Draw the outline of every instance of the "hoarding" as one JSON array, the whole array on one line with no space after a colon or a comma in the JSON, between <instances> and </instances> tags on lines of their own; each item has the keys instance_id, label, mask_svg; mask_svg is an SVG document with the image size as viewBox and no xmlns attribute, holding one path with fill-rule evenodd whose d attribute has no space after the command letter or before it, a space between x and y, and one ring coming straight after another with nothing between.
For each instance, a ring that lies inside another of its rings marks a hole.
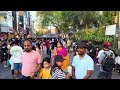
<instances>
[{"instance_id":1,"label":"hoarding","mask_svg":"<svg viewBox=\"0 0 120 90\"><path fill-rule=\"evenodd\" d=\"M116 25L117 24L113 25L106 26L106 30L105 35L115 35L116 31Z\"/></svg>"}]
</instances>

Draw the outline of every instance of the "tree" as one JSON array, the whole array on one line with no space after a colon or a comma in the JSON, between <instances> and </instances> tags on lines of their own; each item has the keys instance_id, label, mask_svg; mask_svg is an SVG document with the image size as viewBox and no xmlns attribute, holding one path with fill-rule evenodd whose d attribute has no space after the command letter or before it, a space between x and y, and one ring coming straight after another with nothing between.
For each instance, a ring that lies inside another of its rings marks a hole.
<instances>
[{"instance_id":1,"label":"tree","mask_svg":"<svg viewBox=\"0 0 120 90\"><path fill-rule=\"evenodd\" d=\"M114 24L114 22L117 12L115 11L103 11L102 17L103 19L102 20L102 24L106 26L106 25L110 25Z\"/></svg>"},{"instance_id":2,"label":"tree","mask_svg":"<svg viewBox=\"0 0 120 90\"><path fill-rule=\"evenodd\" d=\"M42 26L53 26L57 28L57 30L60 30L61 28L61 24L63 20L62 17L63 19L62 15L62 11L37 11L37 16L41 16L42 20L41 18L41 22Z\"/></svg>"},{"instance_id":3,"label":"tree","mask_svg":"<svg viewBox=\"0 0 120 90\"><path fill-rule=\"evenodd\" d=\"M86 29L90 28L95 24L97 23L98 19L98 18L100 15L98 11L82 11L81 14L82 14L83 24Z\"/></svg>"}]
</instances>

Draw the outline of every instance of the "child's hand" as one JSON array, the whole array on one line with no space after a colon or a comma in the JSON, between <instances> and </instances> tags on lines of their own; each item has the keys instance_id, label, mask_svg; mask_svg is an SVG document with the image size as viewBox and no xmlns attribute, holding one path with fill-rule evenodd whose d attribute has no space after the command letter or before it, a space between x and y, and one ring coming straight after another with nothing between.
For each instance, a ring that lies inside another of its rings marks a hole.
<instances>
[{"instance_id":1,"label":"child's hand","mask_svg":"<svg viewBox=\"0 0 120 90\"><path fill-rule=\"evenodd\" d=\"M70 79L70 75L71 76L69 72L68 74L67 72L66 79Z\"/></svg>"},{"instance_id":2,"label":"child's hand","mask_svg":"<svg viewBox=\"0 0 120 90\"><path fill-rule=\"evenodd\" d=\"M32 80L33 79L35 78L35 74L34 73L30 76Z\"/></svg>"},{"instance_id":3,"label":"child's hand","mask_svg":"<svg viewBox=\"0 0 120 90\"><path fill-rule=\"evenodd\" d=\"M34 77L34 79L40 79L40 77Z\"/></svg>"}]
</instances>

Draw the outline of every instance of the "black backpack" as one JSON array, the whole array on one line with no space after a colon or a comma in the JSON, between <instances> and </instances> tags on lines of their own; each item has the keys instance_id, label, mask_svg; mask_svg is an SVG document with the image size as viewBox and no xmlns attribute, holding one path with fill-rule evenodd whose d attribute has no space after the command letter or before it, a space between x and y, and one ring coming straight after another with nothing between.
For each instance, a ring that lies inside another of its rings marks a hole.
<instances>
[{"instance_id":1,"label":"black backpack","mask_svg":"<svg viewBox=\"0 0 120 90\"><path fill-rule=\"evenodd\" d=\"M102 67L104 71L111 72L115 66L115 60L112 58L113 54L112 52L111 55L107 55L104 51L105 57L103 61L102 59Z\"/></svg>"}]
</instances>

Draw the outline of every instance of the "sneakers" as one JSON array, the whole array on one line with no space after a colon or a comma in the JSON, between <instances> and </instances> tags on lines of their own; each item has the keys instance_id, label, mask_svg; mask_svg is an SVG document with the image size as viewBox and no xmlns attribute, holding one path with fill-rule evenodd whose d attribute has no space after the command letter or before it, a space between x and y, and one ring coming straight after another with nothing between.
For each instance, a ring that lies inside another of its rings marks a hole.
<instances>
[{"instance_id":1,"label":"sneakers","mask_svg":"<svg viewBox=\"0 0 120 90\"><path fill-rule=\"evenodd\" d=\"M9 67L6 65L4 65L4 67Z\"/></svg>"}]
</instances>

